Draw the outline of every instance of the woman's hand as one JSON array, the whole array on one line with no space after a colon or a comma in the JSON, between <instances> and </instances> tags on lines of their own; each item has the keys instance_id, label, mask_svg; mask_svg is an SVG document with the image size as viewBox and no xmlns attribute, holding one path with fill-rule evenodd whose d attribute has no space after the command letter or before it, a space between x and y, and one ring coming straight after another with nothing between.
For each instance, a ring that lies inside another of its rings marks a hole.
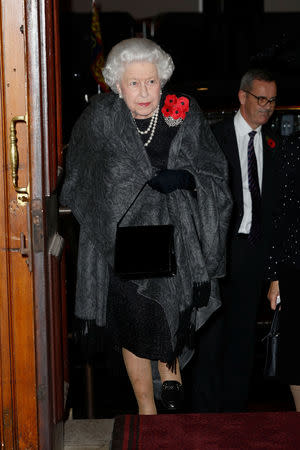
<instances>
[{"instance_id":1,"label":"woman's hand","mask_svg":"<svg viewBox=\"0 0 300 450\"><path fill-rule=\"evenodd\" d=\"M277 279L276 281L272 281L270 284L269 290L267 296L270 302L271 309L274 310L276 309L277 299L277 298L280 294L279 287L279 283Z\"/></svg>"},{"instance_id":2,"label":"woman's hand","mask_svg":"<svg viewBox=\"0 0 300 450\"><path fill-rule=\"evenodd\" d=\"M158 174L148 181L148 184L154 189L162 193L167 194L172 192L178 189L195 190L195 181L193 175L189 171L185 170L178 170L166 169L159 172Z\"/></svg>"}]
</instances>

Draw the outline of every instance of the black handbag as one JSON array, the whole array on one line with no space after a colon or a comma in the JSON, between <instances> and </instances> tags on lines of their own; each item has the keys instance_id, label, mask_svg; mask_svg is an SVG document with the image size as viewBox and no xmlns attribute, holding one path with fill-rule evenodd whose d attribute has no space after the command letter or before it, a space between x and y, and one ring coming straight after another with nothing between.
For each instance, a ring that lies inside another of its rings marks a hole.
<instances>
[{"instance_id":1,"label":"black handbag","mask_svg":"<svg viewBox=\"0 0 300 450\"><path fill-rule=\"evenodd\" d=\"M279 323L280 325L280 304L278 304L274 313L269 333L261 340L265 342L266 347L266 351L265 362L263 373L265 378L278 378L278 356L280 336Z\"/></svg>"},{"instance_id":2,"label":"black handbag","mask_svg":"<svg viewBox=\"0 0 300 450\"><path fill-rule=\"evenodd\" d=\"M176 273L176 262L174 244L174 225L161 225L131 226L121 227L120 224L129 210L135 202L147 183L145 183L133 201L123 215L117 224L115 247L114 269L116 274L121 278L126 279L140 279L158 277L173 277Z\"/></svg>"}]
</instances>

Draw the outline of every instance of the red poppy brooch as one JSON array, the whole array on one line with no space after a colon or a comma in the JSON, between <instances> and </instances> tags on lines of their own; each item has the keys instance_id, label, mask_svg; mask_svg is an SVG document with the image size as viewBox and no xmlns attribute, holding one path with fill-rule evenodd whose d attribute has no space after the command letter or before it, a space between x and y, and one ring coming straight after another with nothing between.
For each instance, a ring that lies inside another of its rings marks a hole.
<instances>
[{"instance_id":1,"label":"red poppy brooch","mask_svg":"<svg viewBox=\"0 0 300 450\"><path fill-rule=\"evenodd\" d=\"M164 119L168 126L172 127L177 126L182 123L186 116L186 114L189 110L189 99L182 96L177 98L176 95L167 95L164 104L162 108L162 112Z\"/></svg>"},{"instance_id":2,"label":"red poppy brooch","mask_svg":"<svg viewBox=\"0 0 300 450\"><path fill-rule=\"evenodd\" d=\"M266 136L266 142L268 147L272 149L275 149L276 145L276 141L272 138L268 136Z\"/></svg>"}]
</instances>

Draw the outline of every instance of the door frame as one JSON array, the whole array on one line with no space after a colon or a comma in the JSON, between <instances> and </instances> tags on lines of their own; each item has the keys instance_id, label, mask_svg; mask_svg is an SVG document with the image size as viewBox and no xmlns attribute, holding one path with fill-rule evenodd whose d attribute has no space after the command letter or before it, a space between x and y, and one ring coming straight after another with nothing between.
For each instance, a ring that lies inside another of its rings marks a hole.
<instances>
[{"instance_id":1,"label":"door frame","mask_svg":"<svg viewBox=\"0 0 300 450\"><path fill-rule=\"evenodd\" d=\"M58 0L13 0L2 0L0 7L1 102L0 107L1 120L0 127L2 139L0 157L2 170L0 181L0 197L3 207L0 213L0 316L0 412L2 419L0 423L1 442L6 448L63 449L63 435L65 356L64 306L63 285L61 278L60 256L51 250L54 239L59 237L57 233L57 202L56 198L57 170L62 158L61 121L60 65L58 23L59 13ZM30 187L29 202L19 202L11 181L12 172L10 164L10 140L9 131L12 117L23 114L27 121L17 126L19 157L19 185ZM25 241L20 235L20 231L25 235Z\"/></svg>"}]
</instances>

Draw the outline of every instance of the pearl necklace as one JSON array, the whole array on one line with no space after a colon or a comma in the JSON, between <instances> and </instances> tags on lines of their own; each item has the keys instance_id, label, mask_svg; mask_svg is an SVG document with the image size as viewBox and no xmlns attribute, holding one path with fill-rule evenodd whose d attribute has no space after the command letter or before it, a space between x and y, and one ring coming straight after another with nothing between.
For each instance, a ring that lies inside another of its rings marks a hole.
<instances>
[{"instance_id":1,"label":"pearl necklace","mask_svg":"<svg viewBox=\"0 0 300 450\"><path fill-rule=\"evenodd\" d=\"M135 123L137 130L140 135L145 135L149 133L150 131L150 135L148 139L144 144L145 147L147 147L150 143L151 142L155 132L157 124L159 111L159 107L157 107L152 117L149 125L147 129L144 131L139 130L138 126L137 125L135 121Z\"/></svg>"}]
</instances>

